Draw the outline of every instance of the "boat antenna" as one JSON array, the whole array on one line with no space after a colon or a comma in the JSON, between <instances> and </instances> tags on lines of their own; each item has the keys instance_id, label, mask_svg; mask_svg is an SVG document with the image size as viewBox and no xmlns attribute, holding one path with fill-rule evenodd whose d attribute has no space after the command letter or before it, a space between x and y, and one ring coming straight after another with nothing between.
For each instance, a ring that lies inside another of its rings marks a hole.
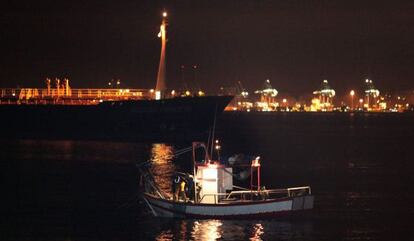
<instances>
[{"instance_id":1,"label":"boat antenna","mask_svg":"<svg viewBox=\"0 0 414 241\"><path fill-rule=\"evenodd\" d=\"M194 191L194 202L196 203L198 202L197 197L197 179L196 164L195 157L196 159L195 154L195 145L193 142L192 147L192 151L193 167L193 175Z\"/></svg>"},{"instance_id":2,"label":"boat antenna","mask_svg":"<svg viewBox=\"0 0 414 241\"><path fill-rule=\"evenodd\" d=\"M215 128L216 124L217 110L217 102L215 106L214 119L213 123L212 136L210 150L210 158L213 158L213 155L214 141Z\"/></svg>"},{"instance_id":3,"label":"boat antenna","mask_svg":"<svg viewBox=\"0 0 414 241\"><path fill-rule=\"evenodd\" d=\"M212 127L210 127L209 130L208 134L207 147L207 152L209 152L210 148L210 143L212 131Z\"/></svg>"}]
</instances>

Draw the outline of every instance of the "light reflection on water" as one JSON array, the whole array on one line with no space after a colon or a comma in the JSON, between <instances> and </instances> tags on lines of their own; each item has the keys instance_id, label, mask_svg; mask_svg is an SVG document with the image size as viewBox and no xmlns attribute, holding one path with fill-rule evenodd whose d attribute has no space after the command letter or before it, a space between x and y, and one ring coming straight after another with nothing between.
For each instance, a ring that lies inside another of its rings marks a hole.
<instances>
[{"instance_id":1,"label":"light reflection on water","mask_svg":"<svg viewBox=\"0 0 414 241\"><path fill-rule=\"evenodd\" d=\"M212 241L217 240L222 238L223 231L221 227L223 225L222 221L218 220L201 220L197 221L191 220L173 220L174 223L172 229L168 228L160 232L160 233L156 238L157 241L178 240L199 240Z\"/></svg>"},{"instance_id":2,"label":"light reflection on water","mask_svg":"<svg viewBox=\"0 0 414 241\"><path fill-rule=\"evenodd\" d=\"M193 227L191 234L192 238L196 239L197 240L201 240L212 241L221 238L221 232L222 234L221 226L224 224L219 220L203 220L201 221L195 221Z\"/></svg>"},{"instance_id":3,"label":"light reflection on water","mask_svg":"<svg viewBox=\"0 0 414 241\"><path fill-rule=\"evenodd\" d=\"M164 193L171 194L171 182L172 176L175 171L175 166L172 161L174 157L174 148L172 145L164 144L160 144L152 144L151 152L152 170L156 182Z\"/></svg>"},{"instance_id":4,"label":"light reflection on water","mask_svg":"<svg viewBox=\"0 0 414 241\"><path fill-rule=\"evenodd\" d=\"M221 240L247 240L256 241L273 239L282 240L306 240L312 237L313 227L312 223L306 222L276 221L278 220L205 220L169 220L161 219L160 222L162 227L155 239L157 241L180 240L204 240L208 241Z\"/></svg>"},{"instance_id":5,"label":"light reflection on water","mask_svg":"<svg viewBox=\"0 0 414 241\"><path fill-rule=\"evenodd\" d=\"M264 233L264 229L262 224L260 223L258 223L254 225L253 230L253 234L251 238L250 239L250 240L255 241L263 240L261 239L261 235L265 234Z\"/></svg>"}]
</instances>

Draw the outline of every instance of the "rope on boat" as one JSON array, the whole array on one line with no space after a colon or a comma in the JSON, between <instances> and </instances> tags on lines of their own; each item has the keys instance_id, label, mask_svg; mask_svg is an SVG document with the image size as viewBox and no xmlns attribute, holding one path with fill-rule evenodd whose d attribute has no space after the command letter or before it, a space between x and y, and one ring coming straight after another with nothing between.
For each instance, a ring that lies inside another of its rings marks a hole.
<instances>
[{"instance_id":1,"label":"rope on boat","mask_svg":"<svg viewBox=\"0 0 414 241\"><path fill-rule=\"evenodd\" d=\"M238 186L237 185L233 185L233 187L241 190L250 190L250 189Z\"/></svg>"},{"instance_id":2,"label":"rope on boat","mask_svg":"<svg viewBox=\"0 0 414 241\"><path fill-rule=\"evenodd\" d=\"M145 191L150 191L155 194L159 196L161 198L165 199L166 194L161 190L159 188L156 184L155 179L151 171L148 167L148 163L149 164L152 162L150 161L146 161L146 162L139 164L137 164L138 169L139 169L141 176L141 182L142 180L145 188Z\"/></svg>"},{"instance_id":3,"label":"rope on boat","mask_svg":"<svg viewBox=\"0 0 414 241\"><path fill-rule=\"evenodd\" d=\"M178 150L174 153L175 158L176 157L178 156L186 153L192 151L192 146L188 147Z\"/></svg>"},{"instance_id":4,"label":"rope on boat","mask_svg":"<svg viewBox=\"0 0 414 241\"><path fill-rule=\"evenodd\" d=\"M183 148L179 150L178 150L172 155L175 157L179 156L188 152L191 152L193 148L192 146L188 146L190 147ZM195 147L198 148L200 148L200 146ZM208 151L208 150L209 149L205 150Z\"/></svg>"}]
</instances>

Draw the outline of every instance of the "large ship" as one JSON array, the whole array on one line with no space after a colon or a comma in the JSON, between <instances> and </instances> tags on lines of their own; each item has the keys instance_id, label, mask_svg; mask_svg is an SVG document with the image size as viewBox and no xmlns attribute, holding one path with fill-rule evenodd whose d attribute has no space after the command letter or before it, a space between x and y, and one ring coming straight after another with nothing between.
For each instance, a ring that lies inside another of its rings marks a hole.
<instances>
[{"instance_id":1,"label":"large ship","mask_svg":"<svg viewBox=\"0 0 414 241\"><path fill-rule=\"evenodd\" d=\"M165 59L167 15L164 11L159 35L162 46L156 85L155 89L148 90L112 88L102 89L71 89L68 78L61 81L57 78L52 88L51 79L46 79L46 88L42 89L31 88L5 89L0 89L0 125L1 137L8 138L89 139L123 139L168 141L173 140L191 140L204 138L207 131L217 116L222 113L224 109L231 100L232 96L205 96L204 92L191 93L187 90L180 94L174 90L167 90L165 82ZM107 83L116 87L118 83Z\"/></svg>"},{"instance_id":2,"label":"large ship","mask_svg":"<svg viewBox=\"0 0 414 241\"><path fill-rule=\"evenodd\" d=\"M144 140L189 140L202 138L208 129L213 123L215 116L221 113L233 97L227 96L198 96L196 97L180 97L158 100L139 100L105 101L96 105L20 104L0 105L0 122L2 137L11 138L40 138L63 139L69 138L80 139L121 139Z\"/></svg>"}]
</instances>

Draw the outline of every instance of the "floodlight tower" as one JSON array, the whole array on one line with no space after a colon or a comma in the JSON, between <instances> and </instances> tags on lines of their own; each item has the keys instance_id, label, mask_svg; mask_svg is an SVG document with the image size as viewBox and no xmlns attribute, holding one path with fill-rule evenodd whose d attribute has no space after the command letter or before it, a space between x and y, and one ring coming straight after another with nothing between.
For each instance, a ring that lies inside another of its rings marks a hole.
<instances>
[{"instance_id":1,"label":"floodlight tower","mask_svg":"<svg viewBox=\"0 0 414 241\"><path fill-rule=\"evenodd\" d=\"M365 101L367 109L370 109L375 103L375 99L379 96L380 92L374 85L372 80L368 79L366 79L365 82L366 87L365 90ZM371 106L371 101L374 104L372 105Z\"/></svg>"}]
</instances>

